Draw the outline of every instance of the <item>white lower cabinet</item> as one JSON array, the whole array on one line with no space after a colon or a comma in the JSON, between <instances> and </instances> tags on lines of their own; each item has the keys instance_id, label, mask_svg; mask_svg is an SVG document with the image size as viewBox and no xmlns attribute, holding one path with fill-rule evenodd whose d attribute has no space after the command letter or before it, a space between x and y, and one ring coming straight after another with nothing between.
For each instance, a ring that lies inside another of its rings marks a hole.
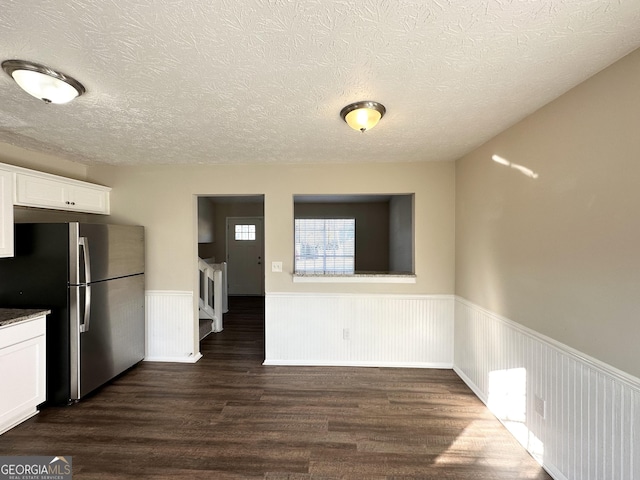
<instances>
[{"instance_id":1,"label":"white lower cabinet","mask_svg":"<svg viewBox=\"0 0 640 480\"><path fill-rule=\"evenodd\" d=\"M12 257L14 254L14 240L13 207L13 183L14 181L12 172L0 169L0 257Z\"/></svg>"},{"instance_id":2,"label":"white lower cabinet","mask_svg":"<svg viewBox=\"0 0 640 480\"><path fill-rule=\"evenodd\" d=\"M15 204L24 206L93 213L109 214L109 188L65 179L51 178L42 174L21 173L16 173L16 181Z\"/></svg>"},{"instance_id":3,"label":"white lower cabinet","mask_svg":"<svg viewBox=\"0 0 640 480\"><path fill-rule=\"evenodd\" d=\"M0 327L0 377L2 394L0 396L0 435L25 420L38 413L37 406L46 400L46 339L45 334L46 318L44 315L33 319Z\"/></svg>"}]
</instances>

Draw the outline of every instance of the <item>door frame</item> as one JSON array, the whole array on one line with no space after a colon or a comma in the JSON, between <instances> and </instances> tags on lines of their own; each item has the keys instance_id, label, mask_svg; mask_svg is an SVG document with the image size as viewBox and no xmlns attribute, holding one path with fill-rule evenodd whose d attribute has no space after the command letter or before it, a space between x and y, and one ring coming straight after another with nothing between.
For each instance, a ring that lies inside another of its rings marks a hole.
<instances>
[{"instance_id":1,"label":"door frame","mask_svg":"<svg viewBox=\"0 0 640 480\"><path fill-rule=\"evenodd\" d=\"M240 203L250 199L262 204L263 232L263 250L264 248L264 224L266 217L264 208L265 204L265 193L249 194L231 194L209 193L197 193L192 195L192 234L193 262L191 267L193 282L193 288L191 292L187 292L192 296L192 304L193 330L191 333L193 337L193 356L190 355L188 362L193 363L197 362L202 356L200 350L199 327L199 284L200 280L199 275L198 261L199 257L198 252L198 198L205 197L217 200L223 200L219 203ZM263 272L262 282L264 291L265 281L264 274ZM226 246L225 248L225 257L226 255Z\"/></svg>"}]
</instances>

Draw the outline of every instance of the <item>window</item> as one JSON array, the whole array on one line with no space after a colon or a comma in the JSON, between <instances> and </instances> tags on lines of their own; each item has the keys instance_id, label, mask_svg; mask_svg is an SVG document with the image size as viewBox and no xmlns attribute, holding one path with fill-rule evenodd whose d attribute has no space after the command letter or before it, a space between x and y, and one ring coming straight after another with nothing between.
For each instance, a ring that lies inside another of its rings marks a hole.
<instances>
[{"instance_id":1,"label":"window","mask_svg":"<svg viewBox=\"0 0 640 480\"><path fill-rule=\"evenodd\" d=\"M251 224L249 225L235 225L235 237L234 237L236 241L256 241L256 226Z\"/></svg>"},{"instance_id":2,"label":"window","mask_svg":"<svg viewBox=\"0 0 640 480\"><path fill-rule=\"evenodd\" d=\"M355 218L339 219L295 218L295 273L338 274L353 274L355 270Z\"/></svg>"},{"instance_id":3,"label":"window","mask_svg":"<svg viewBox=\"0 0 640 480\"><path fill-rule=\"evenodd\" d=\"M315 273L307 279L323 276L330 277L333 275L339 277L355 276L408 275L414 276L414 225L413 216L414 194L347 194L329 195L313 194L311 195L294 195L294 215L295 243L294 272L303 277L305 273ZM332 250L332 235L342 241L347 239L343 231L347 228L343 222L348 222L352 232L349 236L353 250L347 253L345 246L341 244L341 252ZM342 225L335 226L325 225L325 222L342 222ZM319 239L324 239L324 235L330 237L326 246ZM312 227L314 221L320 222L316 226Z\"/></svg>"}]
</instances>

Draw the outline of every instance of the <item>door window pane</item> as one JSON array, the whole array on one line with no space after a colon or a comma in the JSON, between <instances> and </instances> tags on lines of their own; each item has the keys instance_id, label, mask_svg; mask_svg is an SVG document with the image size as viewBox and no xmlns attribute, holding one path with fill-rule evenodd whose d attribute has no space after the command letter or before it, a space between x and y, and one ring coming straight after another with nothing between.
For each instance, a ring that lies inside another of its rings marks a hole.
<instances>
[{"instance_id":1,"label":"door window pane","mask_svg":"<svg viewBox=\"0 0 640 480\"><path fill-rule=\"evenodd\" d=\"M235 225L235 237L234 237L236 241L256 241L256 226L251 224L247 224L245 225Z\"/></svg>"}]
</instances>

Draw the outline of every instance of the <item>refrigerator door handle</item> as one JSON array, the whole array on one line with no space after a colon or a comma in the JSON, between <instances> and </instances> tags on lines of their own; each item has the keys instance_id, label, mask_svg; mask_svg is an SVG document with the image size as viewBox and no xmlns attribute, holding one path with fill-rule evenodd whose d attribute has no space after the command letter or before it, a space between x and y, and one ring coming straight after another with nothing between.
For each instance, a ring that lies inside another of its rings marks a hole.
<instances>
[{"instance_id":1,"label":"refrigerator door handle","mask_svg":"<svg viewBox=\"0 0 640 480\"><path fill-rule=\"evenodd\" d=\"M91 288L90 284L91 280L90 261L90 255L88 237L79 237L78 244L82 253L84 266L85 286L85 303L84 307L83 320L80 324L80 331L81 333L89 331L91 306Z\"/></svg>"},{"instance_id":2,"label":"refrigerator door handle","mask_svg":"<svg viewBox=\"0 0 640 480\"><path fill-rule=\"evenodd\" d=\"M81 317L80 306L80 286L72 286L70 289L70 341L69 345L70 349L70 400L78 400L80 397L80 335L84 327L80 321Z\"/></svg>"},{"instance_id":3,"label":"refrigerator door handle","mask_svg":"<svg viewBox=\"0 0 640 480\"><path fill-rule=\"evenodd\" d=\"M85 292L85 300L83 316L83 320L80 324L80 333L88 332L90 324L91 312L91 286L89 285L84 286Z\"/></svg>"},{"instance_id":4,"label":"refrigerator door handle","mask_svg":"<svg viewBox=\"0 0 640 480\"><path fill-rule=\"evenodd\" d=\"M85 279L83 283L87 284L91 283L90 255L89 246L89 242L87 237L79 237L78 244L81 248L81 252L82 258L84 262L84 269Z\"/></svg>"}]
</instances>

